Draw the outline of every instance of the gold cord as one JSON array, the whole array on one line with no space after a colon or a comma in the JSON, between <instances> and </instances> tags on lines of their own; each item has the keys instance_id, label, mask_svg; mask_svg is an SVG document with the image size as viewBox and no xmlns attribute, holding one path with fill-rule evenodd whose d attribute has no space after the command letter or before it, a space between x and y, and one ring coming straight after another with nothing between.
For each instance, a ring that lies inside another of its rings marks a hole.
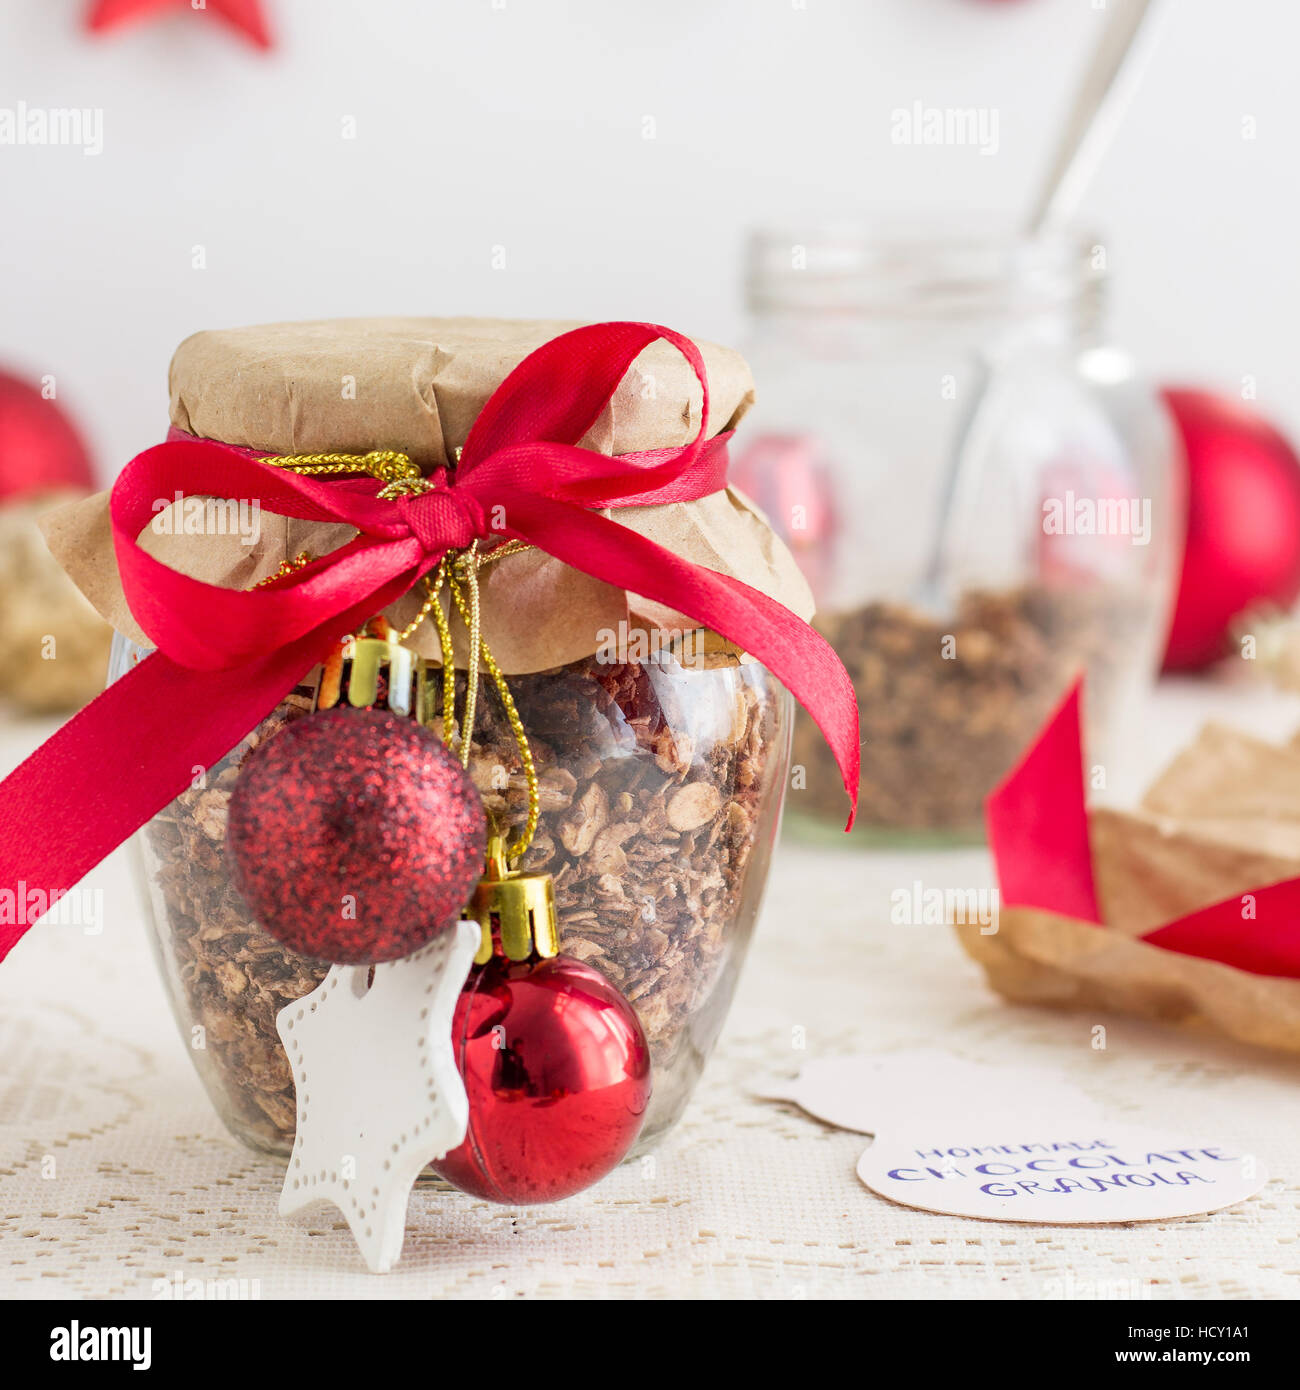
<instances>
[{"instance_id":1,"label":"gold cord","mask_svg":"<svg viewBox=\"0 0 1300 1390\"><path fill-rule=\"evenodd\" d=\"M478 566L480 569L500 559L530 550L534 547L530 543L519 540L511 540L479 556Z\"/></svg>"},{"instance_id":2,"label":"gold cord","mask_svg":"<svg viewBox=\"0 0 1300 1390\"><path fill-rule=\"evenodd\" d=\"M519 837L506 851L508 861L517 860L527 851L536 832L540 814L540 794L536 769L525 730L507 681L487 644L479 635L478 652L494 683L516 741L527 784L528 816ZM463 620L471 632L471 643L479 625L479 589L477 575L480 559L472 548L459 558L455 567L447 573L450 592ZM478 661L471 655L468 663L469 669L466 708L467 727L472 711L470 695L476 689ZM469 599L467 603L454 571L463 565Z\"/></svg>"},{"instance_id":3,"label":"gold cord","mask_svg":"<svg viewBox=\"0 0 1300 1390\"><path fill-rule=\"evenodd\" d=\"M399 451L376 450L361 454L318 454L265 457L262 462L302 476L322 476L363 475L372 477L386 484L377 496L388 500L404 495L410 495L428 491L432 486L409 456Z\"/></svg>"},{"instance_id":4,"label":"gold cord","mask_svg":"<svg viewBox=\"0 0 1300 1390\"><path fill-rule=\"evenodd\" d=\"M443 742L468 770L477 710L480 659L494 682L516 741L527 784L528 814L520 837L506 850L507 860L516 860L524 854L535 836L540 814L540 794L536 768L523 724L505 677L482 636L478 570L488 564L532 548L528 543L512 539L482 555L475 540L467 550L444 554L433 577L424 576L425 598L414 619L394 639L404 643L431 617L438 634L443 670ZM262 462L304 476L367 475L385 483L378 496L387 499L424 492L432 486L404 452L376 450L363 454L321 454L265 457ZM463 715L458 726L455 714L455 655L449 620L440 600L444 583L468 632L467 686ZM279 572L261 582L267 584L288 576L311 561L305 551L292 561L282 562Z\"/></svg>"},{"instance_id":5,"label":"gold cord","mask_svg":"<svg viewBox=\"0 0 1300 1390\"><path fill-rule=\"evenodd\" d=\"M420 614L432 615L439 639L442 661L443 702L443 740L448 749L457 747L458 727L455 712L455 667L453 643L448 619L441 606L440 593L448 571L448 560L445 556L440 563L434 580L424 579L427 597ZM470 744L462 740L460 750L462 766L468 768ZM401 633L402 641L420 625L418 620Z\"/></svg>"},{"instance_id":6,"label":"gold cord","mask_svg":"<svg viewBox=\"0 0 1300 1390\"><path fill-rule=\"evenodd\" d=\"M257 589L273 585L297 572L312 562L312 558L308 551L302 551L292 560L282 560L276 572L263 578L251 587Z\"/></svg>"},{"instance_id":7,"label":"gold cord","mask_svg":"<svg viewBox=\"0 0 1300 1390\"><path fill-rule=\"evenodd\" d=\"M467 657L467 683L462 725L463 731L464 755L468 756L469 741L475 726L479 682L478 657L481 644L480 600L476 569L477 557L477 540L454 561L448 571L448 585L468 632ZM468 616L456 582L456 569L463 567L462 572L468 576L470 599Z\"/></svg>"}]
</instances>

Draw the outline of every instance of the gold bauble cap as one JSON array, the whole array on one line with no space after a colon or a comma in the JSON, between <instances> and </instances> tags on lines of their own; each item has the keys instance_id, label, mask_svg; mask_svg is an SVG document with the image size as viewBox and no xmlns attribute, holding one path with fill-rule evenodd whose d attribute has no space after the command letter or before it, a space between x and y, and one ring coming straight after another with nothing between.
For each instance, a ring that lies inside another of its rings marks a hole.
<instances>
[{"instance_id":1,"label":"gold bauble cap","mask_svg":"<svg viewBox=\"0 0 1300 1390\"><path fill-rule=\"evenodd\" d=\"M466 919L478 921L483 937L474 963L485 964L492 958L495 941L499 941L502 953L508 960L519 961L534 957L548 958L559 954L558 933L552 875L510 870L507 866L504 838L492 835L488 845L486 871L464 913Z\"/></svg>"},{"instance_id":2,"label":"gold bauble cap","mask_svg":"<svg viewBox=\"0 0 1300 1390\"><path fill-rule=\"evenodd\" d=\"M373 708L380 704L396 714L421 716L426 678L426 664L423 658L400 642L395 632L383 621L383 636L372 635L369 629L361 634L347 637L324 663L317 703L318 710L329 709L345 703L356 708ZM384 698L380 701L380 677L385 681Z\"/></svg>"}]
</instances>

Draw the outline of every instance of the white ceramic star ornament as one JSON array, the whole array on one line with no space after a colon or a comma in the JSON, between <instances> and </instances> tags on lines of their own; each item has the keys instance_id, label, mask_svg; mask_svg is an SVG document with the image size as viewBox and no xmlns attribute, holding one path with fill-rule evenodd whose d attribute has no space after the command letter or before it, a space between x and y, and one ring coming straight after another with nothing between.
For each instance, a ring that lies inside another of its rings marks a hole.
<instances>
[{"instance_id":1,"label":"white ceramic star ornament","mask_svg":"<svg viewBox=\"0 0 1300 1390\"><path fill-rule=\"evenodd\" d=\"M468 1102L451 1047L451 1027L456 1002L482 938L478 923L462 921L424 947L401 960L375 965L373 983L366 987L371 966L333 966L316 990L279 1011L277 1027L293 1070L297 1102L297 1133L278 1207L284 1216L321 1201L332 1202L343 1214L371 1272L388 1272L401 1254L409 1194L421 1170L461 1142L468 1123Z\"/></svg>"}]
</instances>

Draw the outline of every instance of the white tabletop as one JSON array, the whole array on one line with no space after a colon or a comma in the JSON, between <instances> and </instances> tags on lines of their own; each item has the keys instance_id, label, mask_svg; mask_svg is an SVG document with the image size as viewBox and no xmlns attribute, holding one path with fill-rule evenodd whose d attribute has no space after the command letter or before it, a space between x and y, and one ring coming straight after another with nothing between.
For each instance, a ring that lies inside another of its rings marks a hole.
<instances>
[{"instance_id":1,"label":"white tabletop","mask_svg":"<svg viewBox=\"0 0 1300 1390\"><path fill-rule=\"evenodd\" d=\"M675 1297L1295 1297L1300 1294L1299 1063L1144 1023L1007 1006L991 995L946 928L889 926L890 892L913 882L978 886L991 880L983 852L850 853L786 844L778 857L756 941L721 1045L682 1124L650 1159L626 1165L593 1191L550 1208L497 1208L457 1194L418 1189L411 1202L404 1258L389 1276L367 1274L338 1215L327 1208L289 1221L278 1216L279 1165L230 1141L209 1107L170 1016L149 951L125 855L119 851L90 880L105 891L106 925L100 937L49 924L36 928L0 968L0 1297L158 1296L158 1281L239 1279L250 1297ZM1032 1061L1056 1067L1126 1119L1194 1128L1250 1144L1274 1176L1261 1194L1229 1212L1157 1225L1073 1228L976 1221L904 1209L866 1191L854 1174L867 1138L831 1129L787 1105L757 1100L748 1089L813 1057L919 1046L992 1062ZM1179 684L1161 691L1137 743L1152 768L1210 714L1271 735L1300 727L1300 703L1266 693ZM10 767L50 726L26 724L0 730L0 767ZM1090 1045L1095 1022L1108 1025L1104 1052Z\"/></svg>"}]
</instances>

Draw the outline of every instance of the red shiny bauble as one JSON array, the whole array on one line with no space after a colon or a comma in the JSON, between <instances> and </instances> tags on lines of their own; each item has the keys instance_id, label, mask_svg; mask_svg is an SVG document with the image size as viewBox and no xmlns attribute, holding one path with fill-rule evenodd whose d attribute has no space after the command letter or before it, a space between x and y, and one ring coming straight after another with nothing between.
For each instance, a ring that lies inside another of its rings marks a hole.
<instances>
[{"instance_id":1,"label":"red shiny bauble","mask_svg":"<svg viewBox=\"0 0 1300 1390\"><path fill-rule=\"evenodd\" d=\"M498 955L473 971L458 1002L452 1033L453 1048L469 1095L469 1122L464 1142L433 1167L442 1177L471 1195L510 1205L545 1203L569 1197L603 1178L627 1155L641 1128L652 1087L648 1043L633 1008L606 978L582 962L562 955L538 961L511 962Z\"/></svg>"},{"instance_id":2,"label":"red shiny bauble","mask_svg":"<svg viewBox=\"0 0 1300 1390\"><path fill-rule=\"evenodd\" d=\"M353 964L393 960L409 954L455 922L479 879L485 854L486 826L482 800L465 770L435 735L412 718L386 711L340 707L298 719L254 750L244 762L230 800L227 839L233 881L259 925L294 950L318 959Z\"/></svg>"},{"instance_id":3,"label":"red shiny bauble","mask_svg":"<svg viewBox=\"0 0 1300 1390\"><path fill-rule=\"evenodd\" d=\"M1300 460L1283 435L1244 403L1201 391L1172 389L1162 393L1182 437L1187 466L1187 530L1182 572L1164 663L1165 670L1202 668L1225 654L1232 620L1257 604L1289 608L1300 593Z\"/></svg>"},{"instance_id":4,"label":"red shiny bauble","mask_svg":"<svg viewBox=\"0 0 1300 1390\"><path fill-rule=\"evenodd\" d=\"M74 424L56 400L45 398L39 388L11 375L0 373L0 499L63 490L92 491L96 485L89 454Z\"/></svg>"}]
</instances>

